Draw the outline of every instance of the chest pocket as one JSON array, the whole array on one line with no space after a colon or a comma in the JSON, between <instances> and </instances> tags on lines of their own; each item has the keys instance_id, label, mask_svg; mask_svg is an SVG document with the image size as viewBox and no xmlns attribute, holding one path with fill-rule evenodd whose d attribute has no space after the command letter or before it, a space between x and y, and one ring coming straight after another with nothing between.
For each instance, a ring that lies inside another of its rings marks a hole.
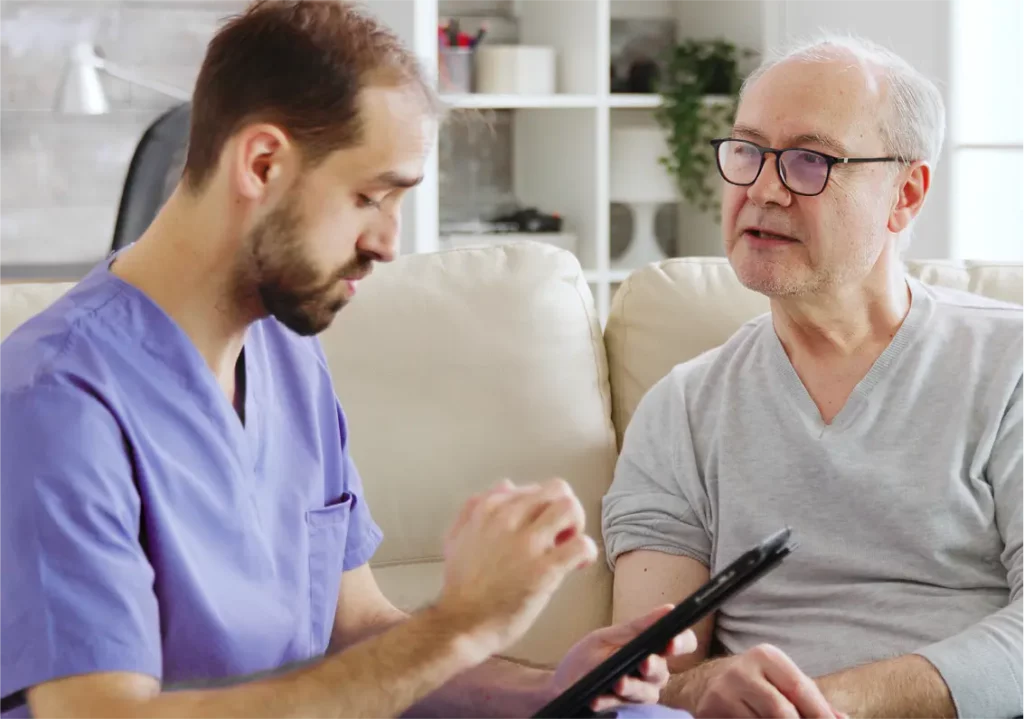
<instances>
[{"instance_id":1,"label":"chest pocket","mask_svg":"<svg viewBox=\"0 0 1024 719\"><path fill-rule=\"evenodd\" d=\"M339 502L323 508L307 511L306 520L308 529L309 551L310 633L310 656L321 654L326 651L334 621L343 566L352 501L352 496L346 493Z\"/></svg>"}]
</instances>

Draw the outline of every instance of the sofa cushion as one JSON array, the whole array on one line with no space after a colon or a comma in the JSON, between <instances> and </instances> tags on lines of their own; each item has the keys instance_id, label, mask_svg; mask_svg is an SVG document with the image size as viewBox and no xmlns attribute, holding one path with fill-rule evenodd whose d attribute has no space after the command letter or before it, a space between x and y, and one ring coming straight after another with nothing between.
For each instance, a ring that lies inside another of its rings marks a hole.
<instances>
[{"instance_id":1,"label":"sofa cushion","mask_svg":"<svg viewBox=\"0 0 1024 719\"><path fill-rule=\"evenodd\" d=\"M50 305L71 288L74 283L60 282L17 282L0 284L0 340L6 338L10 333L24 322Z\"/></svg>"},{"instance_id":2,"label":"sofa cushion","mask_svg":"<svg viewBox=\"0 0 1024 719\"><path fill-rule=\"evenodd\" d=\"M769 299L742 286L725 258L685 258L667 260L634 272L623 284L614 299L605 331L605 338L613 395L613 418L619 443L637 405L649 388L673 367L721 344L745 322L769 310ZM908 273L927 283L952 287L1020 304L1022 299L1022 266L1017 264L942 261L907 261Z\"/></svg>"},{"instance_id":3,"label":"sofa cushion","mask_svg":"<svg viewBox=\"0 0 1024 719\"><path fill-rule=\"evenodd\" d=\"M386 595L405 610L434 598L442 582L442 536L465 499L505 478L527 483L561 475L575 488L587 513L588 534L599 540L601 498L610 484L616 453L606 361L593 299L574 255L539 243L518 243L496 248L460 249L410 256L377 268L322 338L336 388L349 419L353 455L363 477L371 509L386 537L374 560L375 573ZM506 654L538 662L555 662L583 634L610 621L611 577L601 562L569 579L523 642Z\"/></svg>"}]
</instances>

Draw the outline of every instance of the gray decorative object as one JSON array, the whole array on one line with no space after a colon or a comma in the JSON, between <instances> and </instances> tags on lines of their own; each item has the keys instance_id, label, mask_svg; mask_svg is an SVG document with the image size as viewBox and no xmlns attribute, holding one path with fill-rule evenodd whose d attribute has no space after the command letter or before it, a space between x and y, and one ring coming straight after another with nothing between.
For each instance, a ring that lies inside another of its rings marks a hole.
<instances>
[{"instance_id":1,"label":"gray decorative object","mask_svg":"<svg viewBox=\"0 0 1024 719\"><path fill-rule=\"evenodd\" d=\"M610 85L612 93L656 93L656 83L665 65L665 56L675 44L676 32L675 22L667 18L645 19L624 18L611 20L611 69Z\"/></svg>"}]
</instances>

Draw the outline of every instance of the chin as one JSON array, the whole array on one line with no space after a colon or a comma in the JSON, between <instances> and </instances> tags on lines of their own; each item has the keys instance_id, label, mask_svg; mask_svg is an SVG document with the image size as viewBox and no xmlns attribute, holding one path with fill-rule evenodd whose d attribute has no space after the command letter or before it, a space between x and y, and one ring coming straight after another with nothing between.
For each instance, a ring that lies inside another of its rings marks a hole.
<instances>
[{"instance_id":1,"label":"chin","mask_svg":"<svg viewBox=\"0 0 1024 719\"><path fill-rule=\"evenodd\" d=\"M264 303L269 315L273 317L283 325L300 336L313 336L319 334L329 328L338 312L342 309L347 302L344 298L337 299L299 302L275 301L267 302L265 297Z\"/></svg>"},{"instance_id":2,"label":"chin","mask_svg":"<svg viewBox=\"0 0 1024 719\"><path fill-rule=\"evenodd\" d=\"M743 286L750 290L769 297L784 297L800 294L808 283L807 268L795 266L784 258L774 258L760 257L745 250L741 243L734 244L727 256L738 279Z\"/></svg>"},{"instance_id":3,"label":"chin","mask_svg":"<svg viewBox=\"0 0 1024 719\"><path fill-rule=\"evenodd\" d=\"M317 335L328 329L334 320L338 310L325 309L314 313L304 312L290 313L286 315L275 315L275 318L293 332L301 336L312 336Z\"/></svg>"}]
</instances>

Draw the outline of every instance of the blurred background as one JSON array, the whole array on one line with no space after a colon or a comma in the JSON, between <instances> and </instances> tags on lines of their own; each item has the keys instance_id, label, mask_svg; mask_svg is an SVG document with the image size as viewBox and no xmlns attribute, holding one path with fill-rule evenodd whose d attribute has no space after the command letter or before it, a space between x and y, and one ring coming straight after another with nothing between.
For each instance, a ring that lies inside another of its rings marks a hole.
<instances>
[{"instance_id":1,"label":"blurred background","mask_svg":"<svg viewBox=\"0 0 1024 719\"><path fill-rule=\"evenodd\" d=\"M931 193L907 256L1020 262L1024 253L1023 91L1024 83L1024 18L1021 0L371 0L362 4L394 28L420 55L453 108L440 133L425 184L413 192L405 212L401 251L418 252L527 237L567 247L579 257L603 315L618 284L633 268L662 257L722 254L715 205L718 180L702 148L728 124L739 83L767 51L821 32L855 33L890 47L937 83L947 102L947 136ZM5 280L77 278L110 251L136 238L178 177L187 127L189 93L209 38L226 18L246 6L242 0L4 0L0 5L0 177L0 272Z\"/></svg>"}]
</instances>

